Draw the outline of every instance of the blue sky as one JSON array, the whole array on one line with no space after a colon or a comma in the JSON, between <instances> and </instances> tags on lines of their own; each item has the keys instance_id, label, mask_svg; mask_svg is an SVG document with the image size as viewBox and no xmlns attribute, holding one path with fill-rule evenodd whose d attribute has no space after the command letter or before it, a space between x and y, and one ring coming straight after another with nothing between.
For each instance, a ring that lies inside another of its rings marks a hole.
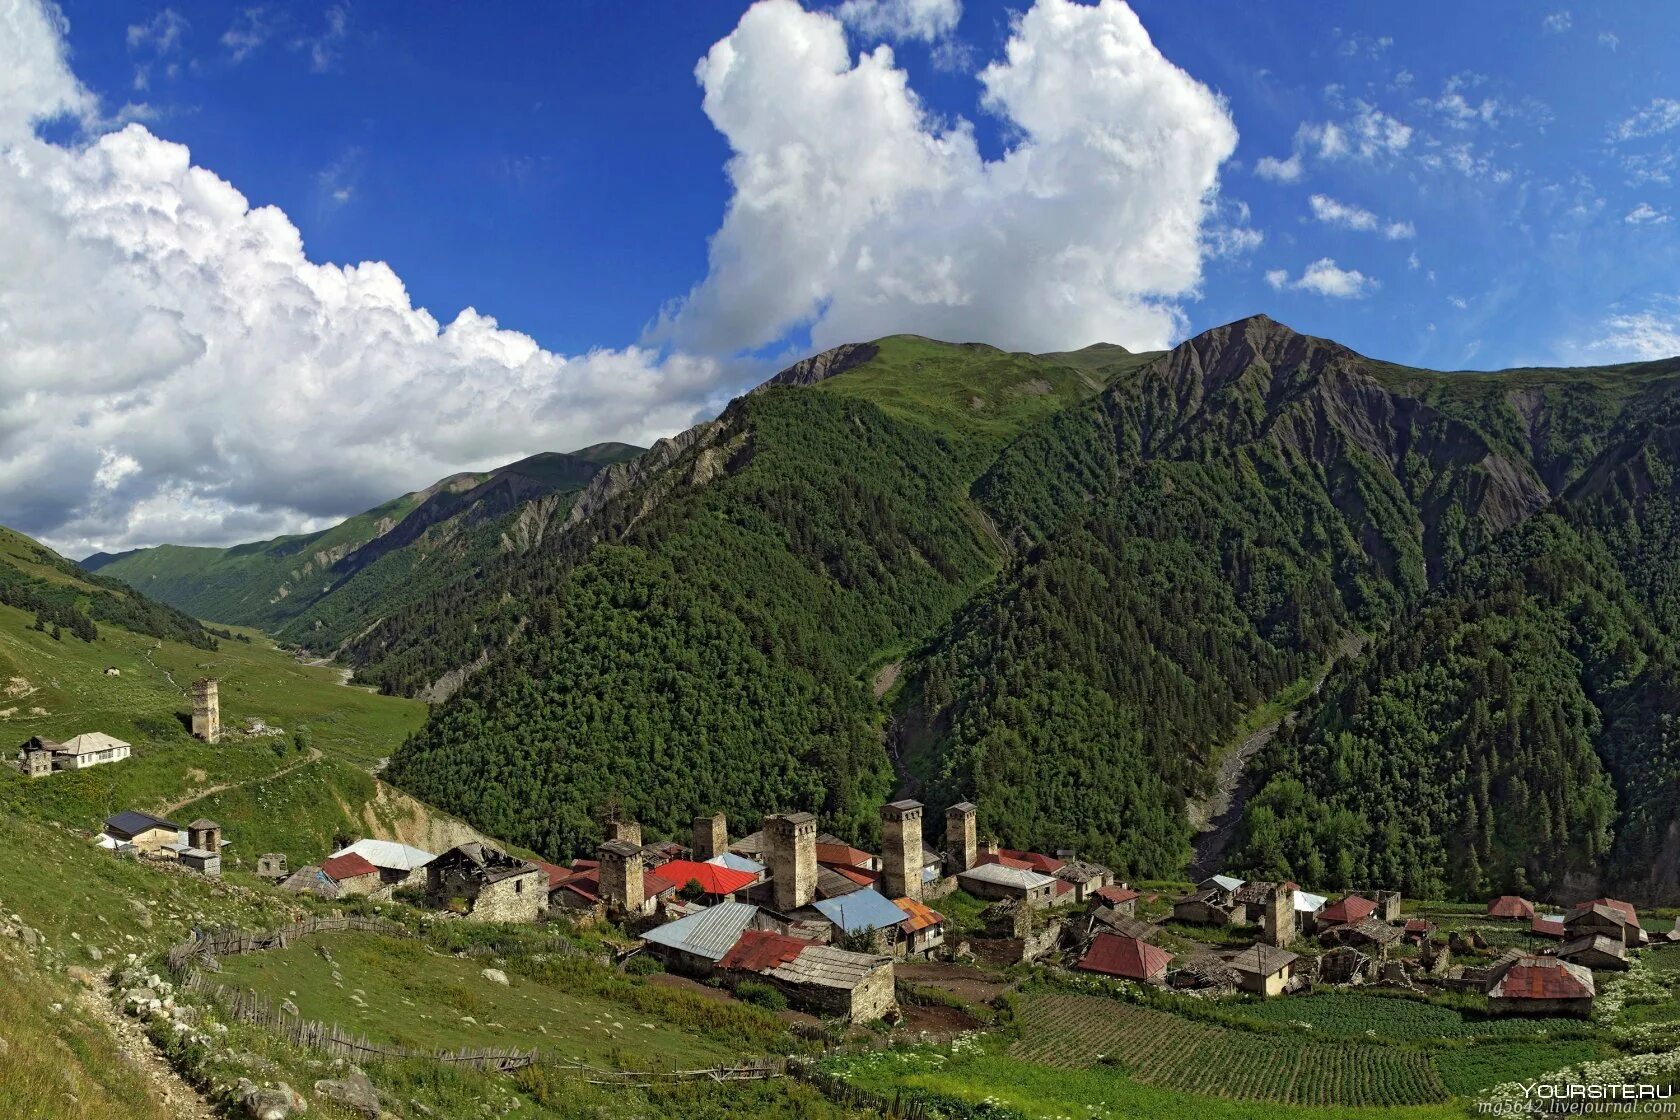
<instances>
[{"instance_id":1,"label":"blue sky","mask_svg":"<svg viewBox=\"0 0 1680 1120\"><path fill-rule=\"evenodd\" d=\"M1594 360L1605 319L1680 292L1673 221L1628 222L1643 204L1665 218L1673 208L1673 182L1638 178L1627 157L1672 162L1680 132L1613 143L1612 133L1660 97L1680 98L1680 5L1415 4L1411 6L1139 2L1133 5L1164 55L1226 98L1242 140L1221 179L1223 197L1246 204L1265 240L1257 251L1210 265L1200 299L1184 303L1191 332L1258 310L1392 360L1452 368ZM661 305L705 275L705 246L730 195L723 168L729 147L703 115L692 67L735 24L746 4L294 5L255 20L265 39L239 62L222 38L254 22L221 2L154 5L182 16L179 47L160 60L148 43L128 45L135 4L66 2L76 72L110 102L143 101L157 112L148 124L252 197L286 210L317 260L388 260L421 303L445 316L470 304L564 352L635 341ZM999 120L977 108L974 69L997 55L1017 5L968 0L957 31L969 65L951 70L920 42L900 45L897 58L931 109L973 121L987 153L1007 145ZM1280 184L1252 173L1261 157L1289 157L1301 124L1356 120L1364 102L1413 130L1400 154L1305 162L1300 181ZM1364 299L1340 299L1267 285L1267 271L1300 272L1323 256L1378 283ZM1316 193L1416 231L1400 241L1315 220L1309 199ZM138 66L150 70L147 89L133 89Z\"/></svg>"},{"instance_id":2,"label":"blue sky","mask_svg":"<svg viewBox=\"0 0 1680 1120\"><path fill-rule=\"evenodd\" d=\"M815 346L902 330L1044 351L1105 341L1156 347L1256 311L1389 360L1447 369L1614 362L1680 351L1674 176L1680 173L1680 5L1418 4L933 0L493 4L23 2L0 33L0 127L0 251L27 265L0 279L0 343L14 403L0 426L0 518L73 552L171 540L216 543L315 527L449 472L613 437L646 442L713 413L734 392Z\"/></svg>"}]
</instances>

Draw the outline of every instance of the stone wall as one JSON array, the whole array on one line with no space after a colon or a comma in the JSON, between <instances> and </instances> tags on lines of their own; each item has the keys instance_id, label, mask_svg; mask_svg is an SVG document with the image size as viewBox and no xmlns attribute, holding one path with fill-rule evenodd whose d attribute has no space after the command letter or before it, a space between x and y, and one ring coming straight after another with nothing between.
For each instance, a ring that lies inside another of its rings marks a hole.
<instances>
[{"instance_id":1,"label":"stone wall","mask_svg":"<svg viewBox=\"0 0 1680 1120\"><path fill-rule=\"evenodd\" d=\"M475 921L490 922L535 922L547 906L546 892L543 888L543 876L540 871L518 875L483 885L469 902L468 918Z\"/></svg>"}]
</instances>

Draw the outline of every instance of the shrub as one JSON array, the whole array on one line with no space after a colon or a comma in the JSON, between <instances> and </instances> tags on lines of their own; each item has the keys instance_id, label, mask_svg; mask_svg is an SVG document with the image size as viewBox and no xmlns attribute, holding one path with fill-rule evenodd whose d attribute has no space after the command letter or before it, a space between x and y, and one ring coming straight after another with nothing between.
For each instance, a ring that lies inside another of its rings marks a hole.
<instances>
[{"instance_id":1,"label":"shrub","mask_svg":"<svg viewBox=\"0 0 1680 1120\"><path fill-rule=\"evenodd\" d=\"M643 952L631 957L624 965L624 970L631 975L640 976L664 971L664 964L659 958L651 954Z\"/></svg>"},{"instance_id":2,"label":"shrub","mask_svg":"<svg viewBox=\"0 0 1680 1120\"><path fill-rule=\"evenodd\" d=\"M788 1006L785 995L778 989L766 983L748 980L740 983L735 989L735 995L743 1001L773 1011L785 1010Z\"/></svg>"}]
</instances>

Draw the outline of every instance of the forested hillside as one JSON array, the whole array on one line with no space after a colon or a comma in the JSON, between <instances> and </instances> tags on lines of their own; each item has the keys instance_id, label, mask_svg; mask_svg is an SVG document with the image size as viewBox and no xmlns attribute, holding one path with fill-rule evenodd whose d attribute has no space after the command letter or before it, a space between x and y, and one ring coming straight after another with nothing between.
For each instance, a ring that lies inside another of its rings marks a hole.
<instances>
[{"instance_id":1,"label":"forested hillside","mask_svg":"<svg viewBox=\"0 0 1680 1120\"><path fill-rule=\"evenodd\" d=\"M1680 888L1680 832L1674 812L1680 790L1680 750L1672 724L1680 709L1674 639L1680 554L1675 537L1678 406L1666 381L1641 393L1606 439L1607 448L1554 506L1477 554L1357 665L1261 760L1274 776L1249 807L1243 861L1257 869L1293 868L1340 882L1395 881L1414 893L1620 889L1644 898L1672 898Z\"/></svg>"},{"instance_id":2,"label":"forested hillside","mask_svg":"<svg viewBox=\"0 0 1680 1120\"><path fill-rule=\"evenodd\" d=\"M84 559L82 567L128 584L196 616L221 622L264 627L294 646L330 654L372 622L439 587L467 580L499 552L524 548L520 515L526 505L541 503L541 517L564 505L605 467L635 458L642 448L606 442L568 454L542 453L485 473L453 475L422 491L401 496L320 532L219 549L163 546L113 556L101 554Z\"/></svg>"}]
</instances>

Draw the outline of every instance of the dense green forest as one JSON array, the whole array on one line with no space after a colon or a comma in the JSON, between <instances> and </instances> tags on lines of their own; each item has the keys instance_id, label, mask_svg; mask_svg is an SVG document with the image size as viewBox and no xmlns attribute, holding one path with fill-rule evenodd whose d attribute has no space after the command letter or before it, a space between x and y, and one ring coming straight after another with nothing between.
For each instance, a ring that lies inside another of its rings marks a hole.
<instances>
[{"instance_id":1,"label":"dense green forest","mask_svg":"<svg viewBox=\"0 0 1680 1120\"><path fill-rule=\"evenodd\" d=\"M1670 833L1680 787L1680 748L1672 726L1680 711L1674 624L1680 553L1676 548L1676 406L1665 394L1634 405L1606 451L1557 504L1474 555L1404 624L1397 627L1260 760L1271 779L1249 805L1240 862L1257 871L1292 870L1327 883L1394 882L1420 894L1549 891L1596 874L1652 897L1676 888L1677 851Z\"/></svg>"}]
</instances>

